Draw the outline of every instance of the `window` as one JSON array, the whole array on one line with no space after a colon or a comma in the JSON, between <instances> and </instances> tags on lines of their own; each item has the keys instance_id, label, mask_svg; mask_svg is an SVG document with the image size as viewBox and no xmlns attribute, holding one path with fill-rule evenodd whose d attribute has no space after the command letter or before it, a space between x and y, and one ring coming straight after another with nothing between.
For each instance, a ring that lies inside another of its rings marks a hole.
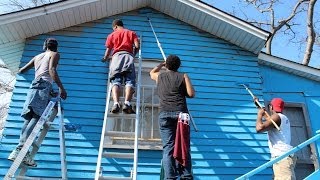
<instances>
[{"instance_id":1,"label":"window","mask_svg":"<svg viewBox=\"0 0 320 180\"><path fill-rule=\"evenodd\" d=\"M143 61L143 64L141 76L140 113L140 121L139 128L140 126L139 137L139 149L158 150L162 148L159 130L158 120L159 108L159 99L157 95L156 86L156 82L150 79L149 72L151 67L155 67L159 62ZM108 147L132 149L134 145L134 135L132 134L135 130L135 119L119 118L108 118L107 127L107 131L123 132L127 132L129 133L121 136L106 136L107 144ZM123 103L124 97L123 92L121 92L122 96L119 100ZM135 100L133 100L133 106L134 110L136 109L135 104ZM136 71L138 71L138 65L136 65ZM111 100L109 105L112 105Z\"/></svg>"}]
</instances>

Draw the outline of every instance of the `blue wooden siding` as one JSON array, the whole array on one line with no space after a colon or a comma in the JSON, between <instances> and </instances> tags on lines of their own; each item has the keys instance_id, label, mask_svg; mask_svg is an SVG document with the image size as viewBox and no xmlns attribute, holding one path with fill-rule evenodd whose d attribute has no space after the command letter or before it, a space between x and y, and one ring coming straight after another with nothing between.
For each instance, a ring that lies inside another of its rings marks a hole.
<instances>
[{"instance_id":1,"label":"blue wooden siding","mask_svg":"<svg viewBox=\"0 0 320 180\"><path fill-rule=\"evenodd\" d=\"M16 73L19 67L20 61L23 51L25 45L25 41L23 40L19 40L17 41L16 41L4 44L0 44L0 57L11 71Z\"/></svg>"},{"instance_id":2,"label":"blue wooden siding","mask_svg":"<svg viewBox=\"0 0 320 180\"><path fill-rule=\"evenodd\" d=\"M263 83L264 99L269 100L277 96L281 97L286 101L284 102L299 103L305 105L306 109L308 110L308 114L307 114L311 124L312 135L316 135L316 131L320 129L320 124L319 120L320 114L319 110L320 108L320 84L319 82L308 79L281 71L267 66L260 66L261 74L263 79ZM319 150L319 142L317 146ZM319 151L318 156L319 158Z\"/></svg>"},{"instance_id":3,"label":"blue wooden siding","mask_svg":"<svg viewBox=\"0 0 320 180\"><path fill-rule=\"evenodd\" d=\"M247 83L257 96L262 96L262 83L259 77L259 69L256 55L246 51L225 41L154 10L149 9L150 14L145 9L126 13L42 35L28 39L21 61L23 65L41 51L43 41L50 36L55 37L59 42L59 51L61 55L59 73L68 92L68 99L64 102L65 112L65 120L69 123L78 124L81 128L74 132L66 132L68 172L69 179L88 179L94 176L105 103L107 72L107 65L100 62L105 50L104 44L106 36L112 31L111 26L112 20L116 18L122 18L126 27L136 31L139 36L143 35L142 52L143 59L163 59L160 52L146 17L151 18L154 27L165 53L179 55L182 61L181 71L188 73L196 90L196 98L188 100L190 110L198 127L199 132L192 131L191 142L193 171L196 179L233 179L247 172L265 162L269 159L266 134L255 134L255 127L256 109L252 103L252 99L245 89L237 83ZM0 176L4 175L7 169L11 163L5 160L18 141L18 135L23 121L19 116L28 88L33 77L33 69L27 73L18 76L4 137L2 143L0 157ZM29 172L29 176L54 177L59 177L59 152L57 131L51 131L48 136L35 159L40 164ZM144 150L139 153L138 179L144 179L159 178L161 151L152 151ZM111 162L114 166L107 169L108 173L122 175L131 168L130 161L116 161L108 158L104 163ZM260 178L271 178L271 170L269 169L256 176Z\"/></svg>"}]
</instances>

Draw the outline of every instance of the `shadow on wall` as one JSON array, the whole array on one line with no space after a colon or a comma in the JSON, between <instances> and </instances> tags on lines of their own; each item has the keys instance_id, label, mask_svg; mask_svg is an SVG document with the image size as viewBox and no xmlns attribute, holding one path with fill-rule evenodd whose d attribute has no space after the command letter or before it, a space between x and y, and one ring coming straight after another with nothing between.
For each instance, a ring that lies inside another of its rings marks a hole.
<instances>
[{"instance_id":1,"label":"shadow on wall","mask_svg":"<svg viewBox=\"0 0 320 180\"><path fill-rule=\"evenodd\" d=\"M199 132L192 132L191 142L192 144L191 151L192 149L193 171L196 174L195 179L234 179L248 172L269 160L270 156L267 144L267 134L257 134L255 131L254 110L252 107L252 114L242 114L240 109L231 109L235 111L225 115L213 113L209 113L213 116L208 117L203 113L193 113L194 118L196 121ZM251 178L256 179L271 178L272 170L268 169ZM212 106L207 109L208 110L216 108Z\"/></svg>"}]
</instances>

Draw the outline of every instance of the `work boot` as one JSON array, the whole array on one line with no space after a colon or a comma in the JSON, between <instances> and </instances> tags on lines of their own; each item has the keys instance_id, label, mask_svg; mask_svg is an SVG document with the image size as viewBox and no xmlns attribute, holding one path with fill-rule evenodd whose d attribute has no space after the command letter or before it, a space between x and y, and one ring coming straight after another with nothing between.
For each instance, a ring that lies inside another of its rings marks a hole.
<instances>
[{"instance_id":1,"label":"work boot","mask_svg":"<svg viewBox=\"0 0 320 180\"><path fill-rule=\"evenodd\" d=\"M111 112L114 113L119 113L120 109L120 105L118 104L114 104L111 109Z\"/></svg>"},{"instance_id":2,"label":"work boot","mask_svg":"<svg viewBox=\"0 0 320 180\"><path fill-rule=\"evenodd\" d=\"M20 149L14 149L10 154L8 157L8 160L13 161L15 160L18 155L20 151Z\"/></svg>"},{"instance_id":3,"label":"work boot","mask_svg":"<svg viewBox=\"0 0 320 180\"><path fill-rule=\"evenodd\" d=\"M36 162L33 160L29 152L28 152L24 158L23 161L24 164L28 166L35 167L37 166Z\"/></svg>"},{"instance_id":4,"label":"work boot","mask_svg":"<svg viewBox=\"0 0 320 180\"><path fill-rule=\"evenodd\" d=\"M132 105L124 104L123 109L122 109L124 113L129 114L134 114L135 113L132 108Z\"/></svg>"}]
</instances>

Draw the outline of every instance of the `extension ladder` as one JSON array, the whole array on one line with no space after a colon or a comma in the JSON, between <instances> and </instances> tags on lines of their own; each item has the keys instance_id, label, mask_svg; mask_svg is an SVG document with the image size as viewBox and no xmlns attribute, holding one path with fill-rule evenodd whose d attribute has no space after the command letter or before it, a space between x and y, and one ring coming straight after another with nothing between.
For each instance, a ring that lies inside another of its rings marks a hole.
<instances>
[{"instance_id":1,"label":"extension ladder","mask_svg":"<svg viewBox=\"0 0 320 180\"><path fill-rule=\"evenodd\" d=\"M137 174L138 152L138 134L139 130L140 108L140 98L141 74L141 66L142 62L141 53L141 47L142 37L140 37L140 46L138 62L139 62L138 75L136 90L136 114L123 114L125 113L114 114L109 111L109 106L110 102L112 85L109 83L108 88L105 111L103 126L102 128L100 144L95 175L95 180L103 179L108 180L137 180ZM103 176L102 158L130 159L133 159L133 166L130 173L130 176L126 177L112 176ZM108 152L108 146L106 142L110 139L114 137L123 137L121 136L134 137L134 148L133 153ZM135 119L135 132L123 132L110 130L107 128L107 124L113 117L115 120L124 119ZM110 82L110 75L107 80Z\"/></svg>"},{"instance_id":2,"label":"extension ladder","mask_svg":"<svg viewBox=\"0 0 320 180\"><path fill-rule=\"evenodd\" d=\"M35 178L25 176L29 166L23 164L22 162L28 151L32 145L32 151L29 153L32 159L38 151L45 137L51 126L57 114L59 118L59 136L60 146L61 168L61 179L63 180L67 179L67 174L65 146L64 131L63 112L61 106L60 97L56 97L51 99L46 108L29 136L21 150L9 169L4 179L7 180L11 180L12 178L21 179L33 179ZM21 168L19 173L16 177L15 174L21 165ZM57 102L58 104L58 110L54 108ZM40 131L42 132L40 134L37 139L37 136Z\"/></svg>"}]
</instances>

